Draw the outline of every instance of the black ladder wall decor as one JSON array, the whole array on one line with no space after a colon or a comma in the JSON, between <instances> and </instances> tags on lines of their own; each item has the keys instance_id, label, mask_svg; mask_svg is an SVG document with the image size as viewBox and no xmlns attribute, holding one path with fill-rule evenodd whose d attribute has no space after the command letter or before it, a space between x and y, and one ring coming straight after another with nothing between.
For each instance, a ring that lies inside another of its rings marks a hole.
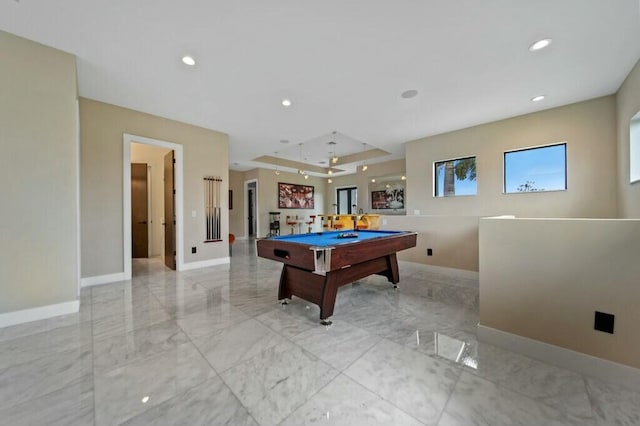
<instances>
[{"instance_id":1,"label":"black ladder wall decor","mask_svg":"<svg viewBox=\"0 0 640 426\"><path fill-rule=\"evenodd\" d=\"M206 231L206 238L205 242L221 241L221 184L222 180L220 177L210 176L204 177L205 197L205 209Z\"/></svg>"}]
</instances>

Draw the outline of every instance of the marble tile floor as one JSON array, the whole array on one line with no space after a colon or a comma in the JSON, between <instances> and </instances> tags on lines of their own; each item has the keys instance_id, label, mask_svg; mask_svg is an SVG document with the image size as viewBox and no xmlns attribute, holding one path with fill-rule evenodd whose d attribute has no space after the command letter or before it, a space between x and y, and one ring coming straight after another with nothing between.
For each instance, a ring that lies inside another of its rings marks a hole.
<instances>
[{"instance_id":1,"label":"marble tile floor","mask_svg":"<svg viewBox=\"0 0 640 426\"><path fill-rule=\"evenodd\" d=\"M134 261L134 279L82 290L80 313L0 329L0 425L322 425L640 425L640 389L631 389L585 376L477 341L475 328L478 320L478 282L471 279L457 279L427 271L422 265L400 262L401 287L397 292L381 277L370 277L340 289L331 327L320 326L317 307L297 298L285 307L276 302L281 264L256 257L253 242L237 240L230 265L176 273L165 268L160 259Z\"/></svg>"}]
</instances>

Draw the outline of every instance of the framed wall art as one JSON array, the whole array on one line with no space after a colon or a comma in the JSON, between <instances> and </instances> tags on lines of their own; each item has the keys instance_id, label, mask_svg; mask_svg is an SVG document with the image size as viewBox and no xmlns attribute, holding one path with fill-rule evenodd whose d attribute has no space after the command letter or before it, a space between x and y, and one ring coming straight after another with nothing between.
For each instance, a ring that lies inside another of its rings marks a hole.
<instances>
[{"instance_id":1,"label":"framed wall art","mask_svg":"<svg viewBox=\"0 0 640 426\"><path fill-rule=\"evenodd\" d=\"M278 183L278 208L283 209L314 209L314 187L310 186L286 183Z\"/></svg>"}]
</instances>

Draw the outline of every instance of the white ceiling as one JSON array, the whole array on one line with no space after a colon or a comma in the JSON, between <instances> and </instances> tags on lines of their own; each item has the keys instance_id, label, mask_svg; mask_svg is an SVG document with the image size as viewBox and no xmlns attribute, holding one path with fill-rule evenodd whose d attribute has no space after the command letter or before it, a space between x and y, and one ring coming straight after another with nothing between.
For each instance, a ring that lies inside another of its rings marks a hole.
<instances>
[{"instance_id":1,"label":"white ceiling","mask_svg":"<svg viewBox=\"0 0 640 426\"><path fill-rule=\"evenodd\" d=\"M77 55L81 96L225 132L230 136L230 167L238 171L267 166L251 160L280 151L285 159L300 160L298 144L304 142L310 151L306 161L315 164L328 158L325 138L335 131L356 142L350 150L362 143L392 153L378 162L403 157L405 141L614 93L640 56L640 16L638 0L339 0L306 1L302 0L100 0L3 0L0 4L0 29ZM541 52L528 52L530 43L545 37L554 38L551 46ZM195 57L198 64L190 69L179 60L185 53ZM403 100L401 92L417 88L419 96ZM540 93L548 98L535 104L529 100ZM287 109L281 105L282 98L289 98L294 104Z\"/></svg>"}]
</instances>

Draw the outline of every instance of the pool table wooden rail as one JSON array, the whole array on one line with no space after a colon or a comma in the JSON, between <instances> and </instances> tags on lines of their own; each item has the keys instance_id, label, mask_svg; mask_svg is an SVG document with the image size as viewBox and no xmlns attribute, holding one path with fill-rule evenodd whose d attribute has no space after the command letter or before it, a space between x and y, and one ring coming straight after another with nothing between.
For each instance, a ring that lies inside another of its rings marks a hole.
<instances>
[{"instance_id":1,"label":"pool table wooden rail","mask_svg":"<svg viewBox=\"0 0 640 426\"><path fill-rule=\"evenodd\" d=\"M404 233L406 234L391 235L380 238L356 241L349 241L348 243L332 245L330 271L338 270L363 261L397 253L399 251L416 246L416 233ZM257 253L259 257L267 258L310 271L314 271L314 252L310 247L318 247L312 244L303 244L292 241L273 239L264 239L257 242Z\"/></svg>"}]
</instances>

